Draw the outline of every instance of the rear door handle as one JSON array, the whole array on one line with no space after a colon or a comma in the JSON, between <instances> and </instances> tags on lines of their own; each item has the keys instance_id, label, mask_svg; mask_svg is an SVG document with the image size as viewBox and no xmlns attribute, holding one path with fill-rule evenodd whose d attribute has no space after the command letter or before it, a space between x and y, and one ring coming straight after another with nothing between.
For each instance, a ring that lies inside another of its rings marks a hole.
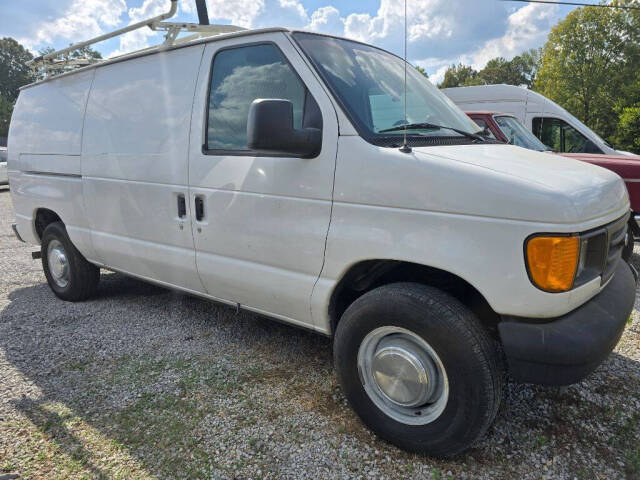
<instances>
[{"instance_id":1,"label":"rear door handle","mask_svg":"<svg viewBox=\"0 0 640 480\"><path fill-rule=\"evenodd\" d=\"M202 221L204 217L204 202L203 197L199 196L195 196L195 216L197 221Z\"/></svg>"},{"instance_id":2,"label":"rear door handle","mask_svg":"<svg viewBox=\"0 0 640 480\"><path fill-rule=\"evenodd\" d=\"M178 194L177 199L177 201L178 217L182 219L186 217L186 202L184 194Z\"/></svg>"}]
</instances>

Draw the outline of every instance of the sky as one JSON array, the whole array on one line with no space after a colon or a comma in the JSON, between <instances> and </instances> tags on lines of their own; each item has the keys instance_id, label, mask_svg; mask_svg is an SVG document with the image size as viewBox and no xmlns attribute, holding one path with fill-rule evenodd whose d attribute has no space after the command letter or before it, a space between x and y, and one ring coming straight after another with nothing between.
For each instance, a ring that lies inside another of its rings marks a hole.
<instances>
[{"instance_id":1,"label":"sky","mask_svg":"<svg viewBox=\"0 0 640 480\"><path fill-rule=\"evenodd\" d=\"M509 59L525 50L542 46L551 28L569 12L572 7L541 4L528 4L496 0L407 0L408 22L408 58L411 63L425 68L434 83L441 80L447 67L460 62L482 68L489 59L499 56ZM348 37L376 45L401 55L403 51L404 0L206 0L211 23L233 24L247 28L282 26L305 29ZM164 12L169 8L169 0L0 0L0 37L13 37L34 53L47 46L60 48ZM159 43L162 37L147 28L95 45L105 58ZM197 22L195 0L179 0L178 15L171 20Z\"/></svg>"}]
</instances>

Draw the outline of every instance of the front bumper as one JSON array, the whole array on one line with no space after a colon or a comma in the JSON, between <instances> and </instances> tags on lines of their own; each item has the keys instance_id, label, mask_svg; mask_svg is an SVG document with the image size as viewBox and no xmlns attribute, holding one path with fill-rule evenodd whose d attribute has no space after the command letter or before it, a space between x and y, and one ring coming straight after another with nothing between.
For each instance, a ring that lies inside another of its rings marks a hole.
<instances>
[{"instance_id":1,"label":"front bumper","mask_svg":"<svg viewBox=\"0 0 640 480\"><path fill-rule=\"evenodd\" d=\"M603 290L589 301L575 310L547 323L531 323L525 319L514 321L503 321L498 326L510 374L517 382L545 385L567 385L580 381L598 367L616 346L623 332L634 305L637 280L637 275L634 269L624 261L619 261L614 276Z\"/></svg>"}]
</instances>

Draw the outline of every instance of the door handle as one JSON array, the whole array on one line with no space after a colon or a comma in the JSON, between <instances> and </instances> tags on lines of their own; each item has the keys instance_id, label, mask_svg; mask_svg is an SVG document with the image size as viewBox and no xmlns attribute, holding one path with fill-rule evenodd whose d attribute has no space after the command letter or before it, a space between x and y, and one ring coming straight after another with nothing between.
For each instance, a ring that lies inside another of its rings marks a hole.
<instances>
[{"instance_id":1,"label":"door handle","mask_svg":"<svg viewBox=\"0 0 640 480\"><path fill-rule=\"evenodd\" d=\"M199 196L195 196L195 216L197 221L202 221L204 217L204 202L203 197Z\"/></svg>"},{"instance_id":2,"label":"door handle","mask_svg":"<svg viewBox=\"0 0 640 480\"><path fill-rule=\"evenodd\" d=\"M181 219L186 217L186 202L184 194L178 194L177 199L178 218L182 218Z\"/></svg>"}]
</instances>

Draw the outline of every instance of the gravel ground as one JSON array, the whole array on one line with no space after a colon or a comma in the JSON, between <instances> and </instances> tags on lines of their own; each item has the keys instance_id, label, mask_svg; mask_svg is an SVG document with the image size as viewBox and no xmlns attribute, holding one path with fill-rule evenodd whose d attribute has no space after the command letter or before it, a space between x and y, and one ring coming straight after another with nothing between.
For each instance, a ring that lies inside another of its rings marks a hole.
<instances>
[{"instance_id":1,"label":"gravel ground","mask_svg":"<svg viewBox=\"0 0 640 480\"><path fill-rule=\"evenodd\" d=\"M39 261L30 260L33 248L17 242L10 229L13 213L8 190L0 190L0 469L0 476L14 472L24 478L362 478L585 479L640 478L640 319L636 310L616 351L590 378L578 385L554 389L508 384L503 405L488 436L476 447L456 460L443 461L406 453L374 437L349 409L340 391L332 365L330 341L324 337L153 286L114 273L104 273L96 300L74 304L57 300L46 285ZM640 252L637 248L634 262L640 263Z\"/></svg>"}]
</instances>

